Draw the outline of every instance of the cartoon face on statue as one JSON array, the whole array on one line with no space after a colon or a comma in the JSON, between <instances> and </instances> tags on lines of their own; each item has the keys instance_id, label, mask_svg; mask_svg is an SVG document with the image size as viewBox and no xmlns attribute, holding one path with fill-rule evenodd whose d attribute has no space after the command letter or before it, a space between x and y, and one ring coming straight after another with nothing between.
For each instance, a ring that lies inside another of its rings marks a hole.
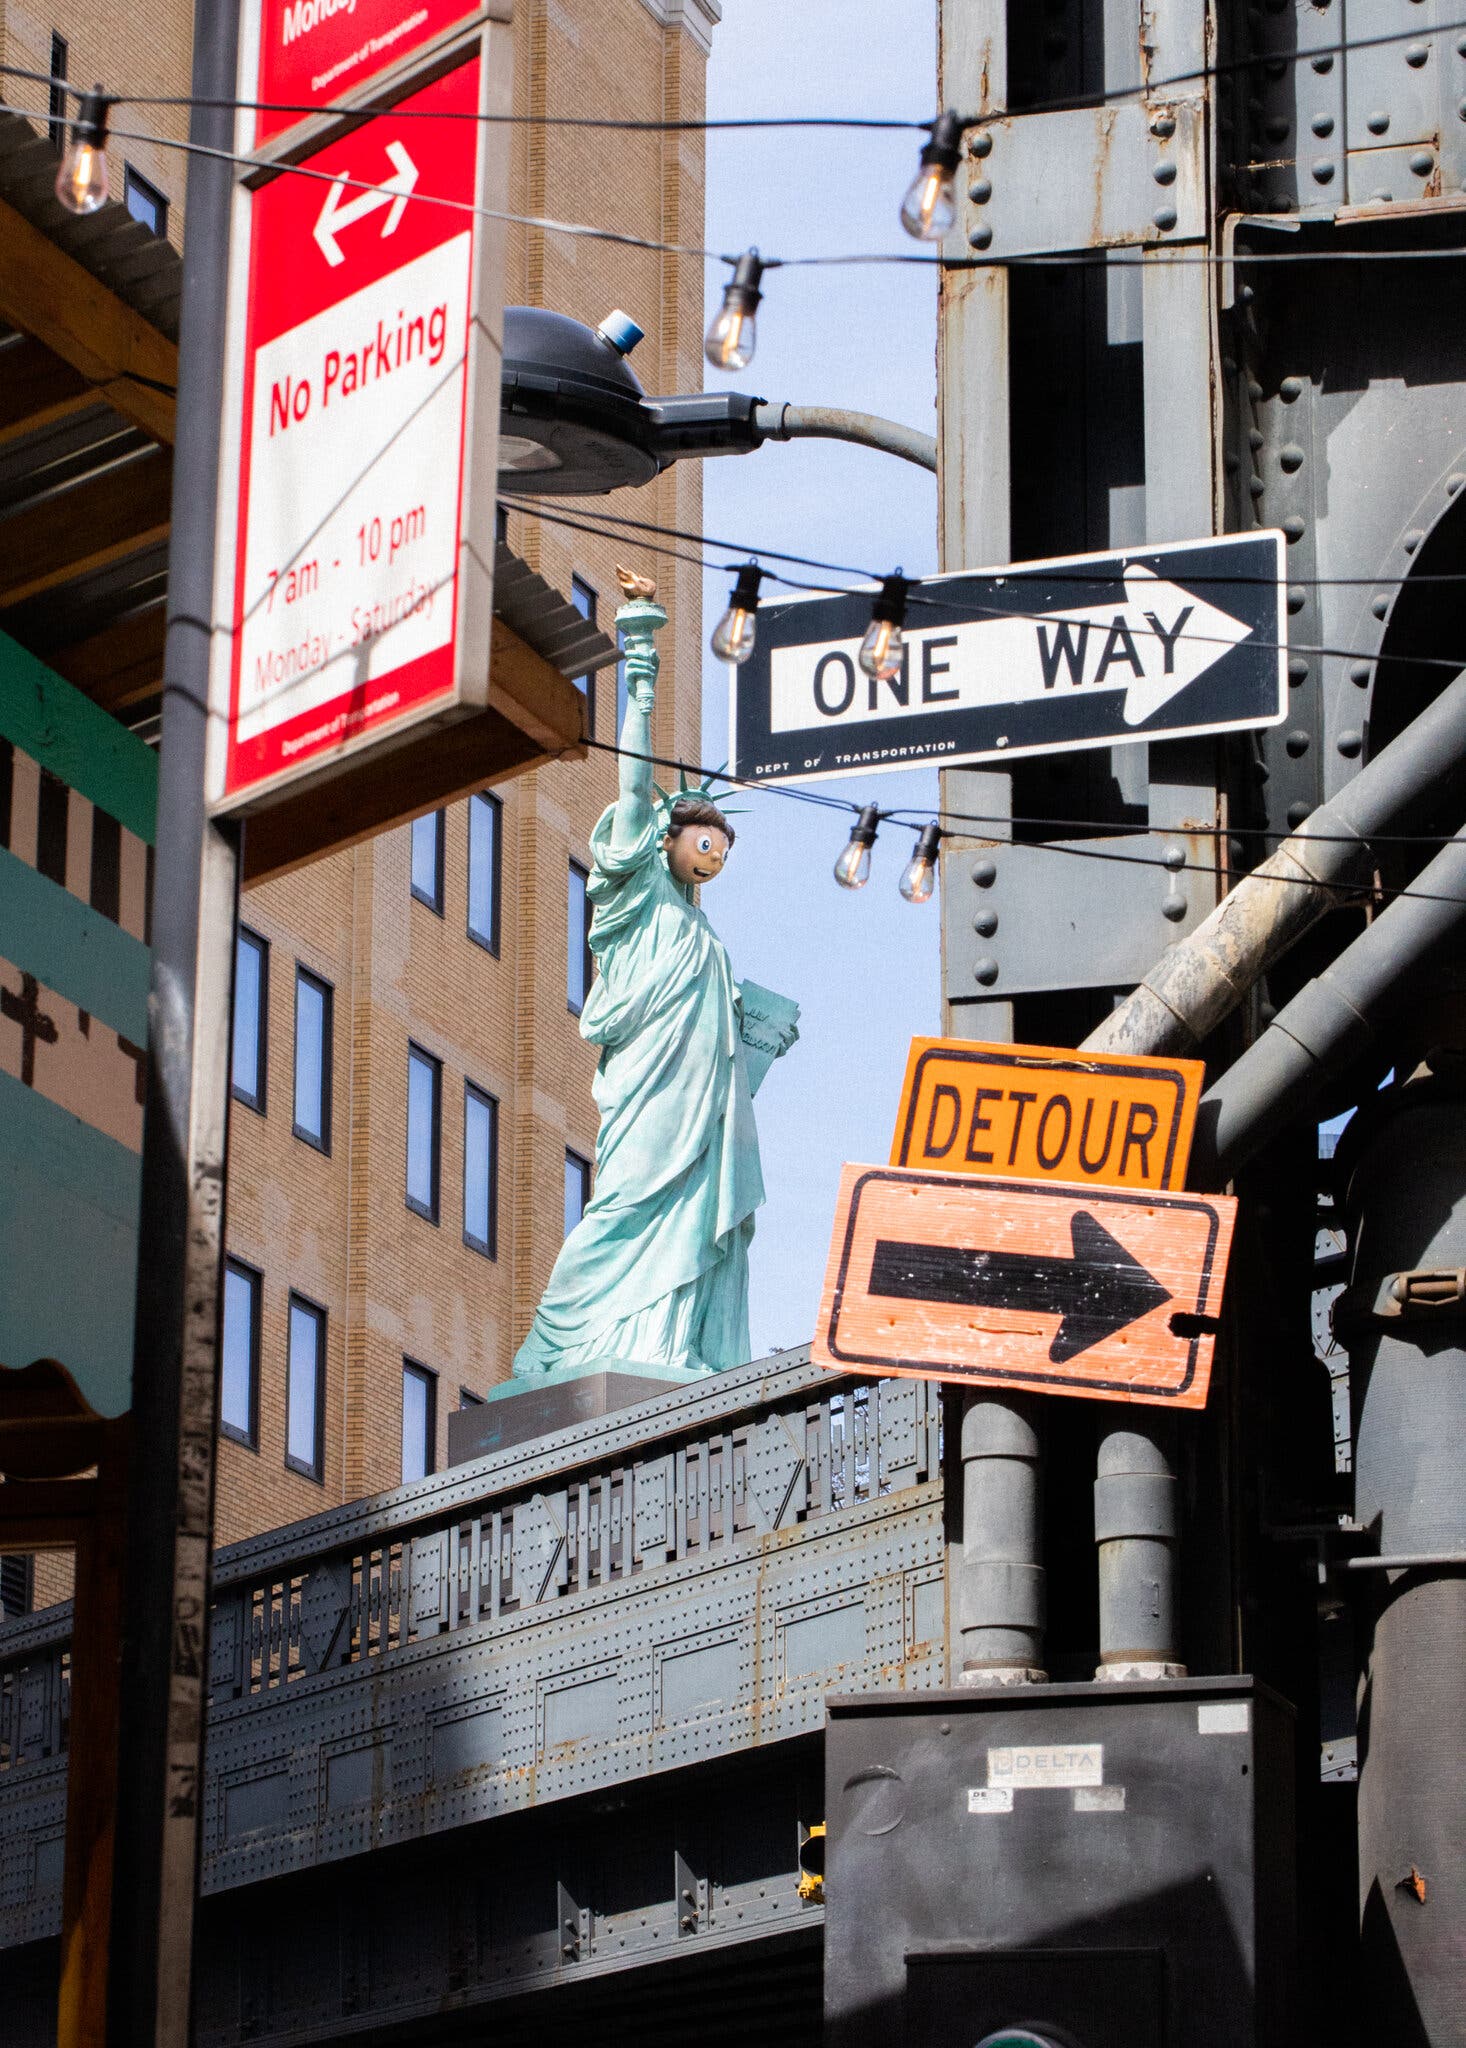
<instances>
[{"instance_id":1,"label":"cartoon face on statue","mask_svg":"<svg viewBox=\"0 0 1466 2048\"><path fill-rule=\"evenodd\" d=\"M705 884L715 879L722 872L736 835L721 811L711 802L694 798L681 798L673 805L668 830L661 842L672 878L686 887Z\"/></svg>"}]
</instances>

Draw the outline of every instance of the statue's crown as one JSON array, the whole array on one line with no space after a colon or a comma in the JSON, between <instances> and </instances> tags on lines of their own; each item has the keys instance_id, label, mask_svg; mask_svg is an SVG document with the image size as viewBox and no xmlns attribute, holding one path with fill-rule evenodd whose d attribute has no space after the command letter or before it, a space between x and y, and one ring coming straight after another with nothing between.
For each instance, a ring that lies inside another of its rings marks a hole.
<instances>
[{"instance_id":1,"label":"statue's crown","mask_svg":"<svg viewBox=\"0 0 1466 2048\"><path fill-rule=\"evenodd\" d=\"M726 815L736 815L732 808L721 801L717 786L723 779L723 770L715 771L703 781L689 782L685 769L679 769L679 788L675 793L667 791L654 781L653 788L657 799L656 814L660 837L670 829L672 809L679 800L689 798L715 803ZM737 786L727 783L729 789Z\"/></svg>"}]
</instances>

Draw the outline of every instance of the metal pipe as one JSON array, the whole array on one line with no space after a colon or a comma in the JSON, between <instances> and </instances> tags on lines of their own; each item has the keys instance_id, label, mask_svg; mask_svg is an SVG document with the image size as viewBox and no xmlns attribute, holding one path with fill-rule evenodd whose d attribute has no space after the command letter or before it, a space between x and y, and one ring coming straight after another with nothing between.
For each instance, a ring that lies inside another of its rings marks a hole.
<instances>
[{"instance_id":1,"label":"metal pipe","mask_svg":"<svg viewBox=\"0 0 1466 2048\"><path fill-rule=\"evenodd\" d=\"M937 451L935 438L905 425L866 413L832 407L796 406L783 402L760 402L755 409L754 426L760 440L788 440L807 437L837 439L886 452L935 473L937 468Z\"/></svg>"},{"instance_id":2,"label":"metal pipe","mask_svg":"<svg viewBox=\"0 0 1466 2048\"><path fill-rule=\"evenodd\" d=\"M963 1397L960 1436L963 1484L962 1552L957 1597L960 1661L957 1682L973 1687L1044 1681L1045 1572L1041 1562L1041 1454L1039 1398L1028 1395L995 1396L972 1391Z\"/></svg>"},{"instance_id":3,"label":"metal pipe","mask_svg":"<svg viewBox=\"0 0 1466 2048\"><path fill-rule=\"evenodd\" d=\"M1378 1570L1411 1570L1466 1567L1466 1550L1459 1549L1432 1553L1384 1555L1346 1559L1346 1569L1353 1571Z\"/></svg>"},{"instance_id":4,"label":"metal pipe","mask_svg":"<svg viewBox=\"0 0 1466 2048\"><path fill-rule=\"evenodd\" d=\"M1177 1483L1172 1469L1174 1432L1171 1416L1128 1418L1124 1427L1111 1430L1101 1441L1094 1492L1095 1538L1098 1549L1100 1601L1100 1662L1094 1676L1100 1681L1185 1677L1185 1666L1176 1660L1175 1571L1179 1537Z\"/></svg>"},{"instance_id":5,"label":"metal pipe","mask_svg":"<svg viewBox=\"0 0 1466 2048\"><path fill-rule=\"evenodd\" d=\"M1199 1044L1244 997L1271 962L1288 950L1363 875L1371 835L1384 829L1408 807L1417 807L1446 792L1466 760L1466 673L1459 676L1330 802L1322 806L1254 872L1243 879L1189 938L1167 950L1142 983L1085 1039L1086 1050L1148 1054L1189 1051Z\"/></svg>"},{"instance_id":6,"label":"metal pipe","mask_svg":"<svg viewBox=\"0 0 1466 2048\"><path fill-rule=\"evenodd\" d=\"M1451 957L1449 947L1466 926L1466 836L1451 840L1423 870L1407 894L1396 898L1337 959L1286 1005L1263 1034L1203 1096L1193 1145L1191 1174L1195 1185L1223 1184L1281 1127L1300 1116L1330 1078L1351 1063L1372 1038L1379 1014L1398 1002L1409 979Z\"/></svg>"}]
</instances>

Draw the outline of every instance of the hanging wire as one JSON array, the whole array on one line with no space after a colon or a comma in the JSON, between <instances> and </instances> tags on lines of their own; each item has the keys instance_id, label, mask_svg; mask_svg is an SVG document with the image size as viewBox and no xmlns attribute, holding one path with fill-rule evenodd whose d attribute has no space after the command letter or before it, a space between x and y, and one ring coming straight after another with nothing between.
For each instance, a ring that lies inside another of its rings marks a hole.
<instances>
[{"instance_id":1,"label":"hanging wire","mask_svg":"<svg viewBox=\"0 0 1466 2048\"><path fill-rule=\"evenodd\" d=\"M820 130L858 132L931 133L942 117L917 119L809 115L638 119L615 117L470 112L466 110L403 109L389 100L316 104L122 92L107 94L113 103L144 107L266 112L320 118L366 118L389 113L407 118L474 121L484 125L597 130L631 133L664 134ZM978 129L997 121L1027 114L1094 110L1139 99L1157 99L1176 87L1220 81L1270 66L1301 64L1466 31L1466 18L1300 48L1263 52L1088 93L1070 94L958 117L965 129ZM63 90L77 100L84 95L74 83L44 71L0 63L0 74Z\"/></svg>"},{"instance_id":2,"label":"hanging wire","mask_svg":"<svg viewBox=\"0 0 1466 2048\"><path fill-rule=\"evenodd\" d=\"M608 514L598 523L592 514L580 519L539 509L538 505L507 496L503 500L519 513L605 539L624 540L627 536L617 529L630 526L639 535L664 535L700 546L727 549L749 558L790 561L842 575L859 576L867 583L879 585L884 579L876 574L781 554L776 550L719 541L691 532ZM1015 619L1037 625L1075 623L1074 609L1033 610L981 605L969 600L946 600L930 595L928 588L912 588L909 605L959 615L959 621ZM1280 641L1249 634L1247 645L1272 652L1305 654L1373 665L1380 657L1365 651L1297 641ZM1454 674L1466 666L1466 659L1402 654L1388 657L1393 666L1447 670ZM727 566L702 555L681 554L648 538L640 542L651 552L669 555L718 574ZM802 584L778 571L768 571L771 578L793 589L824 596L876 595L872 592L830 591L827 586ZM1181 640L1194 646L1216 646L1229 650L1238 643L1220 636L1183 631ZM1142 638L1164 638L1153 627L1135 626L1131 630ZM1014 583L1029 580L1020 567L1012 572ZM1114 577L1095 578L1113 588Z\"/></svg>"},{"instance_id":3,"label":"hanging wire","mask_svg":"<svg viewBox=\"0 0 1466 2048\"><path fill-rule=\"evenodd\" d=\"M761 270L858 266L923 265L948 271L1091 266L1233 269L1237 266L1350 262L1462 260L1465 245L1418 250L1358 249L1343 252L1332 249L1182 253L1162 246L1137 249L1132 257L1104 249L1048 254L950 257L936 253L874 252L761 258ZM543 232L736 266L738 254L545 216L525 215L419 190L413 193L414 202L443 207L464 215L527 227ZM337 176L303 163L275 161L194 141L108 125L113 140L140 142L249 169L270 176L297 176L330 183L341 189L375 193L390 189L378 181ZM35 112L0 101L0 111L28 119L40 118ZM133 103L128 95L107 95L110 104Z\"/></svg>"}]
</instances>

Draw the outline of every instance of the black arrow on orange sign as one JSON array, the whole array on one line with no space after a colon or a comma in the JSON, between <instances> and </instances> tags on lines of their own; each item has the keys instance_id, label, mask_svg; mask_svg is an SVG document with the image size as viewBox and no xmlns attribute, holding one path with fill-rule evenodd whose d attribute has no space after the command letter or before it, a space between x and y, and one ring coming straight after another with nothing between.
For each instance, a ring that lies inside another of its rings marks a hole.
<instances>
[{"instance_id":1,"label":"black arrow on orange sign","mask_svg":"<svg viewBox=\"0 0 1466 2048\"><path fill-rule=\"evenodd\" d=\"M1049 1349L1050 1362L1061 1365L1172 1299L1168 1290L1089 1213L1078 1209L1071 1217L1072 1260L1012 1251L993 1251L886 1240L876 1242L869 1287L871 1295L948 1305L1059 1314L1062 1319Z\"/></svg>"}]
</instances>

